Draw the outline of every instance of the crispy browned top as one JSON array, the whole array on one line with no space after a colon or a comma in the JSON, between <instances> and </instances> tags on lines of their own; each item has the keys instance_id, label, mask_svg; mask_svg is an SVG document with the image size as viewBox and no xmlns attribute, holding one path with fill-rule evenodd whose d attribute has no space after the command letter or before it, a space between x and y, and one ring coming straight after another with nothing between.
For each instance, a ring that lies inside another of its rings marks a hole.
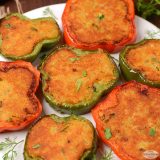
<instances>
[{"instance_id":1,"label":"crispy browned top","mask_svg":"<svg viewBox=\"0 0 160 160\"><path fill-rule=\"evenodd\" d=\"M55 22L51 19L37 19L33 20L20 18L16 16L11 16L10 18L2 20L0 28L0 32L2 35L2 39L1 52L5 54L6 55L21 56L29 54L33 51L34 48L37 44L45 39L52 39L57 37L59 33L58 27Z\"/></svg>"},{"instance_id":2,"label":"crispy browned top","mask_svg":"<svg viewBox=\"0 0 160 160\"><path fill-rule=\"evenodd\" d=\"M94 137L94 133L93 129L89 123L85 121L80 120L72 119L66 121L58 122L55 121L49 117L46 117L41 120L33 127L28 136L27 141L26 149L28 154L33 157L40 157L44 159L45 160L80 160L80 159L84 152L92 148L93 139ZM40 147L35 147L35 146L39 146Z\"/></svg>"},{"instance_id":3,"label":"crispy browned top","mask_svg":"<svg viewBox=\"0 0 160 160\"><path fill-rule=\"evenodd\" d=\"M100 50L96 52L93 54L89 54L78 56L73 52L70 50L64 49L62 49L53 54L47 58L43 67L43 70L48 74L49 78L46 82L45 91L46 92L53 96L57 103L63 103L76 104L85 101L90 101L93 97L98 92L103 90L105 85L114 80L118 77L115 76L114 70L115 72L115 67L113 63L109 58L104 52ZM95 91L96 87L100 88ZM75 60L74 62L71 60Z\"/></svg>"},{"instance_id":4,"label":"crispy browned top","mask_svg":"<svg viewBox=\"0 0 160 160\"><path fill-rule=\"evenodd\" d=\"M35 87L35 83L37 83L35 79L34 74L29 70L27 68L19 67L18 68L13 66L13 67L0 68L0 126L1 128L3 124L4 126L4 122L9 122L9 123L17 125L21 123L36 113L38 108L38 104L37 100L33 94Z\"/></svg>"},{"instance_id":5,"label":"crispy browned top","mask_svg":"<svg viewBox=\"0 0 160 160\"><path fill-rule=\"evenodd\" d=\"M110 128L112 133L112 137L110 141L115 143L117 148L124 152L128 155L134 159L139 160L146 160L143 155L146 150L152 150L156 151L160 153L160 107L160 91L157 89L153 90L152 88L145 87L140 86L140 84L136 86L135 84L131 84L124 86L108 99L108 103L104 104L104 109L106 105L108 107L103 110L103 106L99 113L98 113L103 124L104 128ZM155 131L155 135L151 137L150 133L153 128ZM115 95L116 99L114 101L113 98Z\"/></svg>"},{"instance_id":6,"label":"crispy browned top","mask_svg":"<svg viewBox=\"0 0 160 160\"><path fill-rule=\"evenodd\" d=\"M112 41L116 43L127 37L131 31L131 24L130 20L127 19L127 5L125 1L123 0L73 0L75 1L71 1L71 5L67 16L68 16L66 23L68 28L70 31L80 42L89 43L101 42Z\"/></svg>"},{"instance_id":7,"label":"crispy browned top","mask_svg":"<svg viewBox=\"0 0 160 160\"><path fill-rule=\"evenodd\" d=\"M126 60L129 66L135 70L138 71L145 77L149 80L157 82L160 82L160 40L151 40L147 41L143 44L135 48L131 49L130 49L126 55Z\"/></svg>"}]
</instances>

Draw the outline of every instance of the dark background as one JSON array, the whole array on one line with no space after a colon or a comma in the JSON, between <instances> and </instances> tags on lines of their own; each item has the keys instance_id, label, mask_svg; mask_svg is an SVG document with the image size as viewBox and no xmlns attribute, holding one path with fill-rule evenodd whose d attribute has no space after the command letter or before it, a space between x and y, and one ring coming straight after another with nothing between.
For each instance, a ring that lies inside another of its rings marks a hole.
<instances>
[{"instance_id":1,"label":"dark background","mask_svg":"<svg viewBox=\"0 0 160 160\"><path fill-rule=\"evenodd\" d=\"M20 3L22 8L23 12L26 12L33 9L48 5L51 5L60 3L64 3L68 0L19 0ZM17 12L17 5L15 1L18 1L16 0L0 0L0 5L5 7L5 9L6 11L8 7L10 11L11 12ZM156 25L156 26L160 28L160 16L153 16L148 19L148 20L152 23Z\"/></svg>"},{"instance_id":2,"label":"dark background","mask_svg":"<svg viewBox=\"0 0 160 160\"><path fill-rule=\"evenodd\" d=\"M64 3L67 1L65 0L19 0L19 1L21 4L23 11L24 12L26 12L33 9L48 5L51 5L60 3ZM0 0L2 6L3 4L5 7L9 7L11 12L16 12L17 10L17 6L15 0Z\"/></svg>"}]
</instances>

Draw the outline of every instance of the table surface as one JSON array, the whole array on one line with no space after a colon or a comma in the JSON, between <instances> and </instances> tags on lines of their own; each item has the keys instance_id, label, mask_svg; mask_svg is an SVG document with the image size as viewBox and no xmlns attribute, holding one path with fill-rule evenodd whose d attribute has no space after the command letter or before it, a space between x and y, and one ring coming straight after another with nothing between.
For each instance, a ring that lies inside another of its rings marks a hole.
<instances>
[{"instance_id":1,"label":"table surface","mask_svg":"<svg viewBox=\"0 0 160 160\"><path fill-rule=\"evenodd\" d=\"M13 12L17 12L18 11L17 6L19 6L21 12L22 10L23 12L23 13L31 10L37 8L48 5L51 5L60 3L64 3L68 0L0 0L0 5L4 7L5 11ZM152 23L156 25L156 26L160 28L160 16L153 16L151 17L149 18L151 19L147 19Z\"/></svg>"}]
</instances>

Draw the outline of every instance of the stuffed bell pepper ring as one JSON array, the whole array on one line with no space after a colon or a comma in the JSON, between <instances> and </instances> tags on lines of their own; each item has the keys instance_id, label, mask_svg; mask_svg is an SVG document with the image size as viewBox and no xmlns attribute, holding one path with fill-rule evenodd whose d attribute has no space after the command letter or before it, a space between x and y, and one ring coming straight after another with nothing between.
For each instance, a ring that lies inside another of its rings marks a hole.
<instances>
[{"instance_id":1,"label":"stuffed bell pepper ring","mask_svg":"<svg viewBox=\"0 0 160 160\"><path fill-rule=\"evenodd\" d=\"M130 45L127 46L120 54L120 59L119 57L120 63L120 67L124 76L126 80L135 80L142 83L155 87L160 87L160 44L160 40L158 39L146 39L136 44Z\"/></svg>"},{"instance_id":2,"label":"stuffed bell pepper ring","mask_svg":"<svg viewBox=\"0 0 160 160\"><path fill-rule=\"evenodd\" d=\"M90 51L78 49L66 46L62 46L53 52L43 60L42 64L39 68L42 76L42 87L43 93L46 99L52 107L63 113L76 114L83 114L89 112L92 107L101 99L103 95L110 91L115 85L117 82L119 77L119 73L116 65L108 53L100 49L98 50Z\"/></svg>"}]
</instances>

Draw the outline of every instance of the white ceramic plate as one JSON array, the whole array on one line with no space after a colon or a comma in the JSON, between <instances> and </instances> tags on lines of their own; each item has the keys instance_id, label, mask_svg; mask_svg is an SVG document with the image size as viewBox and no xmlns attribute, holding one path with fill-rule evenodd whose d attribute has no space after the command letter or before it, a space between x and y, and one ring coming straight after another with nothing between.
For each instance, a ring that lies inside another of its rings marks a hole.
<instances>
[{"instance_id":1,"label":"white ceramic plate","mask_svg":"<svg viewBox=\"0 0 160 160\"><path fill-rule=\"evenodd\" d=\"M47 16L52 16L48 14L49 15L44 14L44 12L49 6L49 9L51 9L57 19L56 19L61 29L62 29L62 25L61 18L65 4L56 4L58 5L53 5L44 7L33 10L26 13L25 14L27 17L31 18L35 18ZM0 133L0 142L4 141L6 139L4 138L10 137L8 138L12 139L16 138L16 141L24 140L23 143L19 144L16 148L16 150L18 154L16 158L14 159L19 160L23 160L23 151L25 139L27 133L28 127L27 129L20 131L14 132ZM135 18L135 22L137 30L137 40L135 41L139 41L143 39L148 37L149 38L148 32L157 32L159 29L155 26L147 21L137 16ZM44 114L56 114L59 116L65 116L67 115L63 115L53 110L45 100L46 99L42 98L43 110ZM90 113L83 116L90 120L93 124L95 127L95 123ZM0 152L0 160L4 159L2 157L5 152L1 151ZM151 35L155 38L160 38L160 34L155 34L157 35ZM8 60L1 56L0 55L0 60L3 61L8 61ZM111 55L117 59L118 59L119 54L117 53L118 54L116 54ZM35 67L38 64L39 60L36 60L34 63ZM113 156L113 160L118 160L118 159L114 154Z\"/></svg>"}]
</instances>

